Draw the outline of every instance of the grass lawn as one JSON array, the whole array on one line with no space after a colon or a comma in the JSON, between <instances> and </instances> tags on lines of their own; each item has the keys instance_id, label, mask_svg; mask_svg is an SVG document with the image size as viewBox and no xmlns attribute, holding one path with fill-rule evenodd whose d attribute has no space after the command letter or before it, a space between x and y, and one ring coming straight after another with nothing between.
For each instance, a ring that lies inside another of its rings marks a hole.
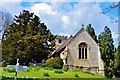
<instances>
[{"instance_id":1,"label":"grass lawn","mask_svg":"<svg viewBox=\"0 0 120 80\"><path fill-rule=\"evenodd\" d=\"M2 68L0 68L0 74L2 74ZM0 75L0 80L1 80L2 77Z\"/></svg>"},{"instance_id":2,"label":"grass lawn","mask_svg":"<svg viewBox=\"0 0 120 80\"><path fill-rule=\"evenodd\" d=\"M60 74L54 72L55 70L56 69L50 70L48 70L44 68L40 68L37 72L35 69L31 68L29 72L18 72L17 76L18 75L20 77L25 76L23 77L28 77L41 78L103 78L105 77L95 74L91 74L82 72L75 70L69 69L71 70L66 71L62 71L64 72ZM4 70L4 68L0 68L0 71L2 71L2 75L10 76L14 76L15 74L15 72L9 72ZM45 76L44 73L48 73L49 75L50 76ZM77 77L75 75L75 74L78 74L76 75L80 77Z\"/></svg>"}]
</instances>

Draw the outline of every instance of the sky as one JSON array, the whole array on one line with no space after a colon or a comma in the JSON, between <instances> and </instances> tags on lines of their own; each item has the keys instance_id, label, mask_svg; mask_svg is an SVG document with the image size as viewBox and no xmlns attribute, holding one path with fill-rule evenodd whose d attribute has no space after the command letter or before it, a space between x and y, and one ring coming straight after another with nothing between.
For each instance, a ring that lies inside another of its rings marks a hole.
<instances>
[{"instance_id":1,"label":"sky","mask_svg":"<svg viewBox=\"0 0 120 80\"><path fill-rule=\"evenodd\" d=\"M40 17L41 21L41 22L45 23L52 33L56 35L68 35L66 36L75 35L81 28L82 23L86 29L86 27L88 24L92 24L92 26L95 30L95 32L98 36L101 32L103 32L105 26L108 26L112 32L112 36L114 40L114 45L117 46L118 44L118 23L113 21L119 20L118 19L118 9L116 8L105 14L101 14L101 12L106 11L106 8L110 6L112 2L108 1L110 0L105 1L101 0L97 1L98 0L68 0L60 0L62 1L56 0L45 0L47 1L41 0L21 0L14 0L11 2L8 0L4 1L0 0L2 1L0 4L0 11L2 11L9 12L14 18L14 15L19 15L22 10L28 10L36 15ZM117 0L113 0L115 1Z\"/></svg>"}]
</instances>

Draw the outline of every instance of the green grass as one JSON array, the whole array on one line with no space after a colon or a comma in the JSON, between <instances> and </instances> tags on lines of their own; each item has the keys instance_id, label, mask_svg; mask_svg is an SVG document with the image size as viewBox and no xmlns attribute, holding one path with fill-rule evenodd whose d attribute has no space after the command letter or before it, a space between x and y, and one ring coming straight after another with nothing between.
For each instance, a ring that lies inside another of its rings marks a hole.
<instances>
[{"instance_id":1,"label":"green grass","mask_svg":"<svg viewBox=\"0 0 120 80\"><path fill-rule=\"evenodd\" d=\"M3 74L2 73L2 68L0 68L0 74ZM2 76L0 75L0 80L2 79Z\"/></svg>"},{"instance_id":2,"label":"green grass","mask_svg":"<svg viewBox=\"0 0 120 80\"><path fill-rule=\"evenodd\" d=\"M59 74L58 74L54 72L56 70L51 70L47 69L49 70L42 68L40 68L40 69L36 71L34 70L35 71L23 72L18 72L18 74L17 75L21 77L23 76L26 77L42 78L78 78L76 77L75 76L76 73L79 77L80 78L103 78L105 77L95 74L96 75L89 74L82 72L74 70L62 71L65 73ZM3 68L0 68L0 71L2 71L2 75L10 76L14 76L15 75L14 71L13 73L10 73L6 71L5 72ZM44 76L45 73L48 73L50 75L48 76Z\"/></svg>"}]
</instances>

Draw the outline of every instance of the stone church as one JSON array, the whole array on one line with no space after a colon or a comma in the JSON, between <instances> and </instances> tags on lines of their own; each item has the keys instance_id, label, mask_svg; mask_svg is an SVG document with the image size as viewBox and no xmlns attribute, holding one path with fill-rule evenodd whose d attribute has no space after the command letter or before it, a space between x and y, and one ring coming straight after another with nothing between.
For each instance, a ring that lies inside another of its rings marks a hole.
<instances>
[{"instance_id":1,"label":"stone church","mask_svg":"<svg viewBox=\"0 0 120 80\"><path fill-rule=\"evenodd\" d=\"M58 56L62 59L64 63L63 68L67 67L67 69L72 68L87 72L89 72L97 74L104 75L104 64L101 58L101 56L100 49L98 45L92 38L88 33L85 28L82 27L78 33L74 36L70 36L69 38L66 36L57 36L55 40L56 41L55 46L55 51L54 51L47 57L51 58L57 56Z\"/></svg>"}]
</instances>

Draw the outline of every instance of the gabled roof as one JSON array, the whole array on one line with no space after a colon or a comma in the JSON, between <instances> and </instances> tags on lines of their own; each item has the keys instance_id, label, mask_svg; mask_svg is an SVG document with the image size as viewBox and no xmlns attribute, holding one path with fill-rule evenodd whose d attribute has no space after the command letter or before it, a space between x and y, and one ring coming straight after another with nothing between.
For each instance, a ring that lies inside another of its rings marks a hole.
<instances>
[{"instance_id":1,"label":"gabled roof","mask_svg":"<svg viewBox=\"0 0 120 80\"><path fill-rule=\"evenodd\" d=\"M78 31L80 32L76 32L78 33L73 37L75 37L80 33L84 31L85 31L87 30L83 27Z\"/></svg>"},{"instance_id":2,"label":"gabled roof","mask_svg":"<svg viewBox=\"0 0 120 80\"><path fill-rule=\"evenodd\" d=\"M59 52L60 51L64 48L65 48L68 43L70 42L73 37L71 36L66 40L65 41L59 48L54 51L49 55L47 56L50 57L54 55L54 54Z\"/></svg>"},{"instance_id":3,"label":"gabled roof","mask_svg":"<svg viewBox=\"0 0 120 80\"><path fill-rule=\"evenodd\" d=\"M99 46L89 34L86 29L82 26L82 27L75 35L69 43L77 36L81 33L84 32L86 32L88 35L93 41L97 46Z\"/></svg>"}]
</instances>

